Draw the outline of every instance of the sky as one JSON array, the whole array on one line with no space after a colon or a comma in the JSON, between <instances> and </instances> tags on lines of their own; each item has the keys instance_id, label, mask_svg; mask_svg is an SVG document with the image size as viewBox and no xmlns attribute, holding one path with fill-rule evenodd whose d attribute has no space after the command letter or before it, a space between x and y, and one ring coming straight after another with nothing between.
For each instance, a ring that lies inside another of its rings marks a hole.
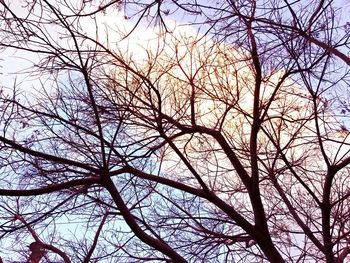
<instances>
[{"instance_id":1,"label":"sky","mask_svg":"<svg viewBox=\"0 0 350 263\"><path fill-rule=\"evenodd\" d=\"M153 29L146 24L141 23L132 33L129 37L123 40L123 35L113 32L113 28L117 26L117 27L125 32L130 32L134 26L134 22L125 18L125 14L122 12L116 15L114 11L105 15L97 16L96 21L98 28L98 34L101 41L107 43L112 46L114 45L123 52L130 52L134 59L142 61L147 58L146 48L147 49L155 50L158 44L159 39L156 33L158 29ZM36 75L36 79L26 76L17 75L16 72L30 67L32 61L37 61L38 57L35 55L29 56L20 52L14 52L9 50L2 54L2 61L0 61L1 68L0 85L11 87L15 81L18 83L24 83L20 85L27 90L38 84ZM197 30L189 26L181 26L181 30L168 34L178 37L185 35L197 35ZM96 33L94 21L93 21L87 19L82 21L82 26L86 33L94 38ZM174 16L165 23L171 28L180 22L174 22ZM106 27L110 28L108 38L105 37L105 33ZM18 7L18 13L22 12L20 7ZM349 10L345 10L344 13L348 14ZM208 119L203 122L211 122ZM347 153L347 149L343 150Z\"/></svg>"}]
</instances>

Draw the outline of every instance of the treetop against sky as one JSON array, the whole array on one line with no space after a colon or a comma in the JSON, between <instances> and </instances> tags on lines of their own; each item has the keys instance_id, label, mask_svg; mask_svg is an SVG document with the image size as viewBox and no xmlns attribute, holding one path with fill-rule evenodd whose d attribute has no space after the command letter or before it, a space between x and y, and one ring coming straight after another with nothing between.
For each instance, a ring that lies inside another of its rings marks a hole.
<instances>
[{"instance_id":1,"label":"treetop against sky","mask_svg":"<svg viewBox=\"0 0 350 263\"><path fill-rule=\"evenodd\" d=\"M39 1L0 1L0 50L2 55L0 109L0 254L4 262L26 261L33 262L276 262L347 262L350 253L349 234L349 104L349 27L346 18L347 2L322 0L316 1L172 1Z\"/></svg>"}]
</instances>

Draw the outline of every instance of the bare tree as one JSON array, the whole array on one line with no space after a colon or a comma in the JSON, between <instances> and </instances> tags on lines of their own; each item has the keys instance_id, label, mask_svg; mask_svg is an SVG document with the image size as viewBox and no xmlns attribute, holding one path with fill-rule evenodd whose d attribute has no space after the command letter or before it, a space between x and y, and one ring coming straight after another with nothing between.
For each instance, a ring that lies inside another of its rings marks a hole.
<instances>
[{"instance_id":1,"label":"bare tree","mask_svg":"<svg viewBox=\"0 0 350 263\"><path fill-rule=\"evenodd\" d=\"M350 253L349 167L350 157L348 116L349 25L341 16L342 10L335 1L194 1L91 1L74 2L38 0L33 2L24 1L16 5L1 1L0 22L0 46L5 55L15 51L18 56L31 61L30 68L16 73L16 81L1 80L0 191L0 216L1 252L16 251L12 260L82 262L248 262L259 261L282 262L344 262ZM155 32L146 42L135 44L134 35L144 31L148 32ZM121 13L125 17L126 31L115 25ZM180 17L182 25L175 26L172 20Z\"/></svg>"}]
</instances>

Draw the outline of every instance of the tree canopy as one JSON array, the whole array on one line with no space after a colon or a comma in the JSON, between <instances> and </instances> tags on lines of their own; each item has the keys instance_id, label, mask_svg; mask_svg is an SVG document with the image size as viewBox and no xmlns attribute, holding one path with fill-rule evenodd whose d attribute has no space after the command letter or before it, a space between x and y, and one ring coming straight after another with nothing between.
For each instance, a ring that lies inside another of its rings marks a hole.
<instances>
[{"instance_id":1,"label":"tree canopy","mask_svg":"<svg viewBox=\"0 0 350 263\"><path fill-rule=\"evenodd\" d=\"M0 81L0 254L4 262L213 262L344 262L350 258L350 192L349 87L349 23L344 17L347 11L347 2L326 0L308 1L241 0L197 1L136 1L106 0L84 1L4 1L0 1L0 50L3 57Z\"/></svg>"}]
</instances>

